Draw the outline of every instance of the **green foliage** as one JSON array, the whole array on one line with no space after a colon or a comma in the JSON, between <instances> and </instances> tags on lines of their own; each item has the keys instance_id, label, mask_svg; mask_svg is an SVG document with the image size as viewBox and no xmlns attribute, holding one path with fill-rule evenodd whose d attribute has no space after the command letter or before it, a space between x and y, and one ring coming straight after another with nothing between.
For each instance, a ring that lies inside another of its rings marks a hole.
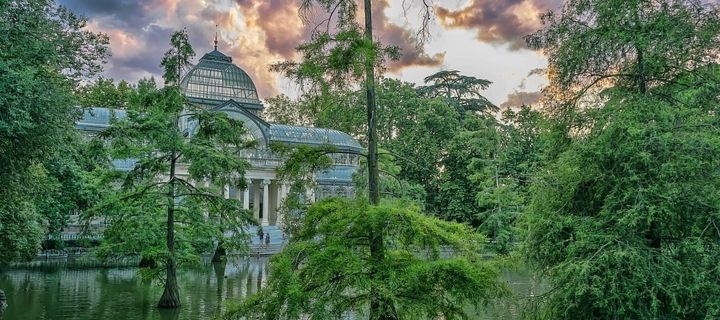
<instances>
[{"instance_id":1,"label":"green foliage","mask_svg":"<svg viewBox=\"0 0 720 320\"><path fill-rule=\"evenodd\" d=\"M554 288L539 301L538 318L571 319L580 317L650 319L708 319L720 316L719 258L718 203L719 164L716 155L720 146L717 129L718 87L720 83L715 65L720 29L717 6L702 4L698 1L643 0L619 1L576 0L567 2L560 16L550 13L545 16L546 28L527 38L532 46L545 49L550 58L551 93L555 92L552 114L554 122L547 142L546 165L532 183L529 206L523 218L522 230L526 230L523 252L534 267L547 275ZM567 88L570 96L561 93Z\"/></svg>"},{"instance_id":2,"label":"green foliage","mask_svg":"<svg viewBox=\"0 0 720 320\"><path fill-rule=\"evenodd\" d=\"M37 182L44 187L43 196L36 202L37 208L47 221L47 233L54 236L58 235L68 222L69 215L74 212L81 212L94 206L100 199L101 192L97 189L97 185L91 172L98 168L107 167L108 163L96 162L91 150L92 144L77 135L71 137L61 148L60 156L47 161L45 165L48 174Z\"/></svg>"},{"instance_id":3,"label":"green foliage","mask_svg":"<svg viewBox=\"0 0 720 320\"><path fill-rule=\"evenodd\" d=\"M484 113L489 115L498 111L498 107L493 104L486 98L480 94L480 90L486 90L492 82L485 79L481 79L470 76L462 75L456 70L450 71L440 71L432 75L425 77L424 82L429 85L419 87L418 90L422 95L432 98L441 98L456 109L459 115L464 116L466 111Z\"/></svg>"},{"instance_id":4,"label":"green foliage","mask_svg":"<svg viewBox=\"0 0 720 320\"><path fill-rule=\"evenodd\" d=\"M56 213L46 208L54 205L45 200L59 189L56 174L62 175L62 170L50 162L65 162L62 147L74 138L73 124L78 112L74 109L72 93L76 80L92 75L101 69L101 63L107 55L107 39L105 35L92 33L84 29L86 20L57 5L52 1L0 1L0 96L0 167L3 171L0 177L0 233L0 261L6 262L14 260L31 258L38 251L49 217L54 229L60 219L56 216L44 217L45 212Z\"/></svg>"},{"instance_id":5,"label":"green foliage","mask_svg":"<svg viewBox=\"0 0 720 320\"><path fill-rule=\"evenodd\" d=\"M393 79L382 79L377 86L378 118L378 138L381 148L379 157L380 179L380 192L388 197L411 199L439 217L453 221L466 222L482 231L495 243L493 247L503 253L507 253L516 239L512 224L523 209L530 178L540 160L541 146L539 137L543 120L539 113L526 107L515 113L507 110L504 115L504 126L493 118L468 111L462 120L453 103L443 98L429 98L419 93L426 89ZM336 129L346 130L361 141L366 141L363 124L365 113L364 107L365 93L362 89L353 92L343 91L324 98L306 95L295 101L284 100L287 108L297 107L295 119L302 116L311 117L313 124L322 123ZM364 194L367 190L367 167L365 161L361 161L360 169L354 178L357 194ZM302 152L286 163L295 163L294 169L307 169L312 166L309 155ZM318 105L324 100L341 102L338 104ZM304 212L305 205L301 205L296 212Z\"/></svg>"},{"instance_id":6,"label":"green foliage","mask_svg":"<svg viewBox=\"0 0 720 320\"><path fill-rule=\"evenodd\" d=\"M168 204L167 186L174 183L176 190L173 199L177 226L175 231L179 262L189 261L212 248L213 240L222 241L227 249L242 249L244 245L244 227L252 222L252 215L242 209L240 203L233 199L224 199L222 186L228 185L240 188L246 187L243 175L249 164L238 156L240 151L253 145L254 141L244 141L245 131L242 123L222 113L211 112L195 106L184 104L184 99L176 87L167 87L152 93L146 100L155 103L142 107L143 111L129 110L126 118L113 120L112 126L103 133L101 137L109 139L111 156L116 159L133 159L137 161L135 167L129 172L106 172L103 183L109 188L119 186L118 192L110 194L93 213L107 217L109 225L99 252L104 257L126 254L138 254L148 258L168 257L163 234L166 227L166 211ZM173 164L177 168L181 165L187 170L187 176L167 178ZM224 231L233 231L237 237L225 239L223 235ZM186 129L192 124L196 128L193 132ZM217 186L204 185L203 181L209 181Z\"/></svg>"},{"instance_id":7,"label":"green foliage","mask_svg":"<svg viewBox=\"0 0 720 320\"><path fill-rule=\"evenodd\" d=\"M135 89L129 84L123 80L116 85L112 78L100 78L93 83L79 88L77 94L80 105L84 107L106 107L116 109L125 109L135 93Z\"/></svg>"},{"instance_id":8,"label":"green foliage","mask_svg":"<svg viewBox=\"0 0 720 320\"><path fill-rule=\"evenodd\" d=\"M367 313L373 295L380 295L391 304L392 316L398 319L419 319L423 318L468 319L462 307L470 304L479 306L505 293L507 289L497 280L497 270L488 262L480 259L479 252L483 239L463 225L443 221L424 215L416 206L402 202L390 202L375 206L368 205L366 201L331 199L314 204L308 211L302 228L283 252L273 257L273 268L268 285L257 294L249 297L240 304L231 307L225 317L231 319L300 319L308 315L315 319L339 318L348 314L362 315ZM375 232L383 233L384 255L380 261L370 258L370 239Z\"/></svg>"},{"instance_id":9,"label":"green foliage","mask_svg":"<svg viewBox=\"0 0 720 320\"><path fill-rule=\"evenodd\" d=\"M469 114L464 118L462 128L448 143L447 154L442 163L444 169L438 183L439 188L437 196L431 200L431 207L439 217L449 220L469 223L492 240L492 247L500 253L508 254L516 240L515 231L513 226L527 202L526 198L530 180L541 161L544 119L538 112L524 106L518 113L508 110L504 114L503 125L491 119Z\"/></svg>"},{"instance_id":10,"label":"green foliage","mask_svg":"<svg viewBox=\"0 0 720 320\"><path fill-rule=\"evenodd\" d=\"M133 159L135 166L128 172L109 171L101 178L107 189L114 189L87 219L101 216L110 221L98 254L104 258L116 255L137 254L152 265L158 262L165 263L165 290L158 306L173 308L180 306L176 275L176 264L190 262L198 259L199 254L213 250L214 242L227 250L245 248L246 237L245 226L255 223L250 213L242 209L238 201L224 198L225 186L245 188L244 172L250 164L239 156L242 150L254 146L255 141L245 141L247 133L241 121L228 117L226 113L208 111L203 107L187 103L178 86L180 75L194 53L188 42L187 33L181 30L171 36L171 48L162 60L167 84L175 84L157 90L152 80L139 83L136 98L130 101L126 118L113 119L110 127L100 135L109 141L112 159ZM162 270L154 274L162 280Z\"/></svg>"},{"instance_id":11,"label":"green foliage","mask_svg":"<svg viewBox=\"0 0 720 320\"><path fill-rule=\"evenodd\" d=\"M184 71L186 69L191 65L191 59L194 57L195 53L189 42L188 32L184 29L173 34L170 41L171 49L164 54L161 64L164 69L163 78L166 85L170 85L179 86L180 81Z\"/></svg>"},{"instance_id":12,"label":"green foliage","mask_svg":"<svg viewBox=\"0 0 720 320\"><path fill-rule=\"evenodd\" d=\"M268 119L274 123L301 126L309 126L313 125L314 117L314 113L308 112L310 107L303 103L305 100L292 100L287 95L282 94L265 100L266 105L263 111L264 118Z\"/></svg>"},{"instance_id":13,"label":"green foliage","mask_svg":"<svg viewBox=\"0 0 720 320\"><path fill-rule=\"evenodd\" d=\"M337 151L334 146L328 145L316 147L305 145L300 145L296 146L287 144L275 143L270 146L272 151L286 159L282 167L277 168L276 173L279 178L297 182L305 186L312 186L314 177L316 172L329 168L332 164L332 158L329 156Z\"/></svg>"},{"instance_id":14,"label":"green foliage","mask_svg":"<svg viewBox=\"0 0 720 320\"><path fill-rule=\"evenodd\" d=\"M288 61L275 64L270 68L274 71L279 72L298 83L307 91L316 95L327 94L335 90L342 89L355 85L363 81L364 77L366 59L372 58L376 69L381 71L386 59L398 59L398 53L397 48L391 47L383 47L380 43L367 41L358 25L353 22L342 26L334 33L318 31L310 42L299 45L296 49L303 57L302 62ZM339 1L343 3L351 3L355 1Z\"/></svg>"},{"instance_id":15,"label":"green foliage","mask_svg":"<svg viewBox=\"0 0 720 320\"><path fill-rule=\"evenodd\" d=\"M527 37L530 47L544 50L549 59L552 86L557 89L555 100L561 100L564 90L582 94L591 89L601 89L609 86L628 88L641 92L651 87L666 83L687 70L717 60L718 56L717 49L720 45L720 12L717 6L706 4L698 0L571 0L566 2L560 14L549 11L542 18L545 25L543 29Z\"/></svg>"},{"instance_id":16,"label":"green foliage","mask_svg":"<svg viewBox=\"0 0 720 320\"><path fill-rule=\"evenodd\" d=\"M605 108L591 112L596 122L585 136L579 138L547 168L533 187L530 207L524 219L528 230L525 253L534 266L546 271L555 287L544 299L541 313L551 319L570 319L578 317L652 319L665 318L700 319L720 316L720 273L717 268L720 258L719 202L720 172L717 154L720 149L716 116L703 111L700 107L686 107L660 99L619 90L611 95Z\"/></svg>"},{"instance_id":17,"label":"green foliage","mask_svg":"<svg viewBox=\"0 0 720 320\"><path fill-rule=\"evenodd\" d=\"M424 186L404 179L400 178L402 167L397 163L401 163L392 154L382 148L379 152L378 160L380 176L379 184L380 192L383 196L390 198L401 199L412 202L419 207L424 208L427 195ZM365 158L361 158L359 168L353 177L353 183L357 195L362 195L367 194L367 185L368 181L367 172L367 162Z\"/></svg>"}]
</instances>

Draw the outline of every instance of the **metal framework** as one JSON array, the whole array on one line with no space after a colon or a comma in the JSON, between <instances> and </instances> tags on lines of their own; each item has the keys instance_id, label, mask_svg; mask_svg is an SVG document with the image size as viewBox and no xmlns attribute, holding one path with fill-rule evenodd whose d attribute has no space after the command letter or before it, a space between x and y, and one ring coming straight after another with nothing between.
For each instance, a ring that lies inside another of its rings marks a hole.
<instances>
[{"instance_id":1,"label":"metal framework","mask_svg":"<svg viewBox=\"0 0 720 320\"><path fill-rule=\"evenodd\" d=\"M262 106L258 96L256 88L252 80L247 73L232 63L232 59L216 50L214 50L201 58L198 64L194 67L186 74L181 82L181 88L189 100L196 103L211 105L216 105L229 100L233 100L243 104L244 107L254 109L261 109Z\"/></svg>"}]
</instances>

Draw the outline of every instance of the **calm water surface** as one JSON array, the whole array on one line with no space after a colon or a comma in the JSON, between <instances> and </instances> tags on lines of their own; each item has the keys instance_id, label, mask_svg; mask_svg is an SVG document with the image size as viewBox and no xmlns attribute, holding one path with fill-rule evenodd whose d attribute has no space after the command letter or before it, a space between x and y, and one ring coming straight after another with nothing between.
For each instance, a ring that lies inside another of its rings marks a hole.
<instances>
[{"instance_id":1,"label":"calm water surface","mask_svg":"<svg viewBox=\"0 0 720 320\"><path fill-rule=\"evenodd\" d=\"M268 275L268 258L234 258L223 264L207 264L178 272L183 306L177 311L160 310L155 307L162 292L162 287L144 282L139 277L137 268L75 268L62 263L53 265L41 264L36 267L0 271L0 288L7 293L9 305L2 320L43 320L58 319L84 320L107 319L136 320L163 319L210 319L223 310L227 300L238 300L264 286ZM536 295L541 287L527 274L520 272L506 272L502 275L517 296L497 303L478 315L476 319L515 319L530 295Z\"/></svg>"}]
</instances>

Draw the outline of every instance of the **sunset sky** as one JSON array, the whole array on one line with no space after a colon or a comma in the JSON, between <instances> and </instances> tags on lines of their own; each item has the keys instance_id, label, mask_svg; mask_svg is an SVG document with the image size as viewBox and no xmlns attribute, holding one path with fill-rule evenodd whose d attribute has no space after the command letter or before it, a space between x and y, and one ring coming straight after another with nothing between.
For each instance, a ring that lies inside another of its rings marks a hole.
<instances>
[{"instance_id":1,"label":"sunset sky","mask_svg":"<svg viewBox=\"0 0 720 320\"><path fill-rule=\"evenodd\" d=\"M298 0L138 0L107 1L87 0L59 0L60 3L89 18L89 29L109 34L112 55L102 76L134 82L143 77L153 76L160 78L160 59L168 47L170 33L186 27L198 57L211 50L216 24L219 32L219 50L233 57L233 61L248 72L255 82L262 99L281 93L294 95L298 88L281 76L268 70L270 63L296 58L294 48L308 37L311 27L303 25L297 13ZM440 70L459 70L465 74L488 79L495 83L484 93L493 103L515 105L534 102L545 79L543 75L528 76L532 70L545 67L547 62L541 53L525 48L522 36L540 28L539 14L549 9L557 9L562 0L434 0L434 17L431 28L432 36L421 49L417 49L415 36L419 19L419 7L403 8L403 0L374 0L374 25L376 37L383 43L402 47L403 57L389 66L388 76L418 83L426 76ZM405 0L406 5L414 2Z\"/></svg>"}]
</instances>

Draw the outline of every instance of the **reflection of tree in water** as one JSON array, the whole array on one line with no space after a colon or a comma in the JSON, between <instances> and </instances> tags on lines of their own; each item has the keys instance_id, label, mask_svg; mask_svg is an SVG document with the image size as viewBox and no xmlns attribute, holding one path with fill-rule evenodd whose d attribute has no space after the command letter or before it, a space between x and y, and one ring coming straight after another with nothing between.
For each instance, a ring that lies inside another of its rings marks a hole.
<instances>
[{"instance_id":1,"label":"reflection of tree in water","mask_svg":"<svg viewBox=\"0 0 720 320\"><path fill-rule=\"evenodd\" d=\"M226 261L222 260L218 262L213 262L213 270L215 271L216 283L216 299L217 303L216 312L221 312L221 307L223 303L223 290L225 286L225 277ZM228 288L229 290L229 285Z\"/></svg>"},{"instance_id":2,"label":"reflection of tree in water","mask_svg":"<svg viewBox=\"0 0 720 320\"><path fill-rule=\"evenodd\" d=\"M6 299L7 301L6 296L3 290L1 288L0 291L0 320L3 319L3 315L5 310L7 306Z\"/></svg>"},{"instance_id":3,"label":"reflection of tree in water","mask_svg":"<svg viewBox=\"0 0 720 320\"><path fill-rule=\"evenodd\" d=\"M141 281L136 268L106 268L72 269L68 268L20 269L8 270L0 274L0 288L4 289L10 304L5 313L5 319L62 319L71 318L80 320L91 319L153 320L160 319L200 319L211 318L223 309L226 301L240 299L256 291L258 287L266 285L268 271L268 258L230 258L226 263L214 264L207 262L196 267L185 270L179 277L179 283L183 290L183 307L178 310L159 310L155 307L156 301L162 292L162 287Z\"/></svg>"}]
</instances>

